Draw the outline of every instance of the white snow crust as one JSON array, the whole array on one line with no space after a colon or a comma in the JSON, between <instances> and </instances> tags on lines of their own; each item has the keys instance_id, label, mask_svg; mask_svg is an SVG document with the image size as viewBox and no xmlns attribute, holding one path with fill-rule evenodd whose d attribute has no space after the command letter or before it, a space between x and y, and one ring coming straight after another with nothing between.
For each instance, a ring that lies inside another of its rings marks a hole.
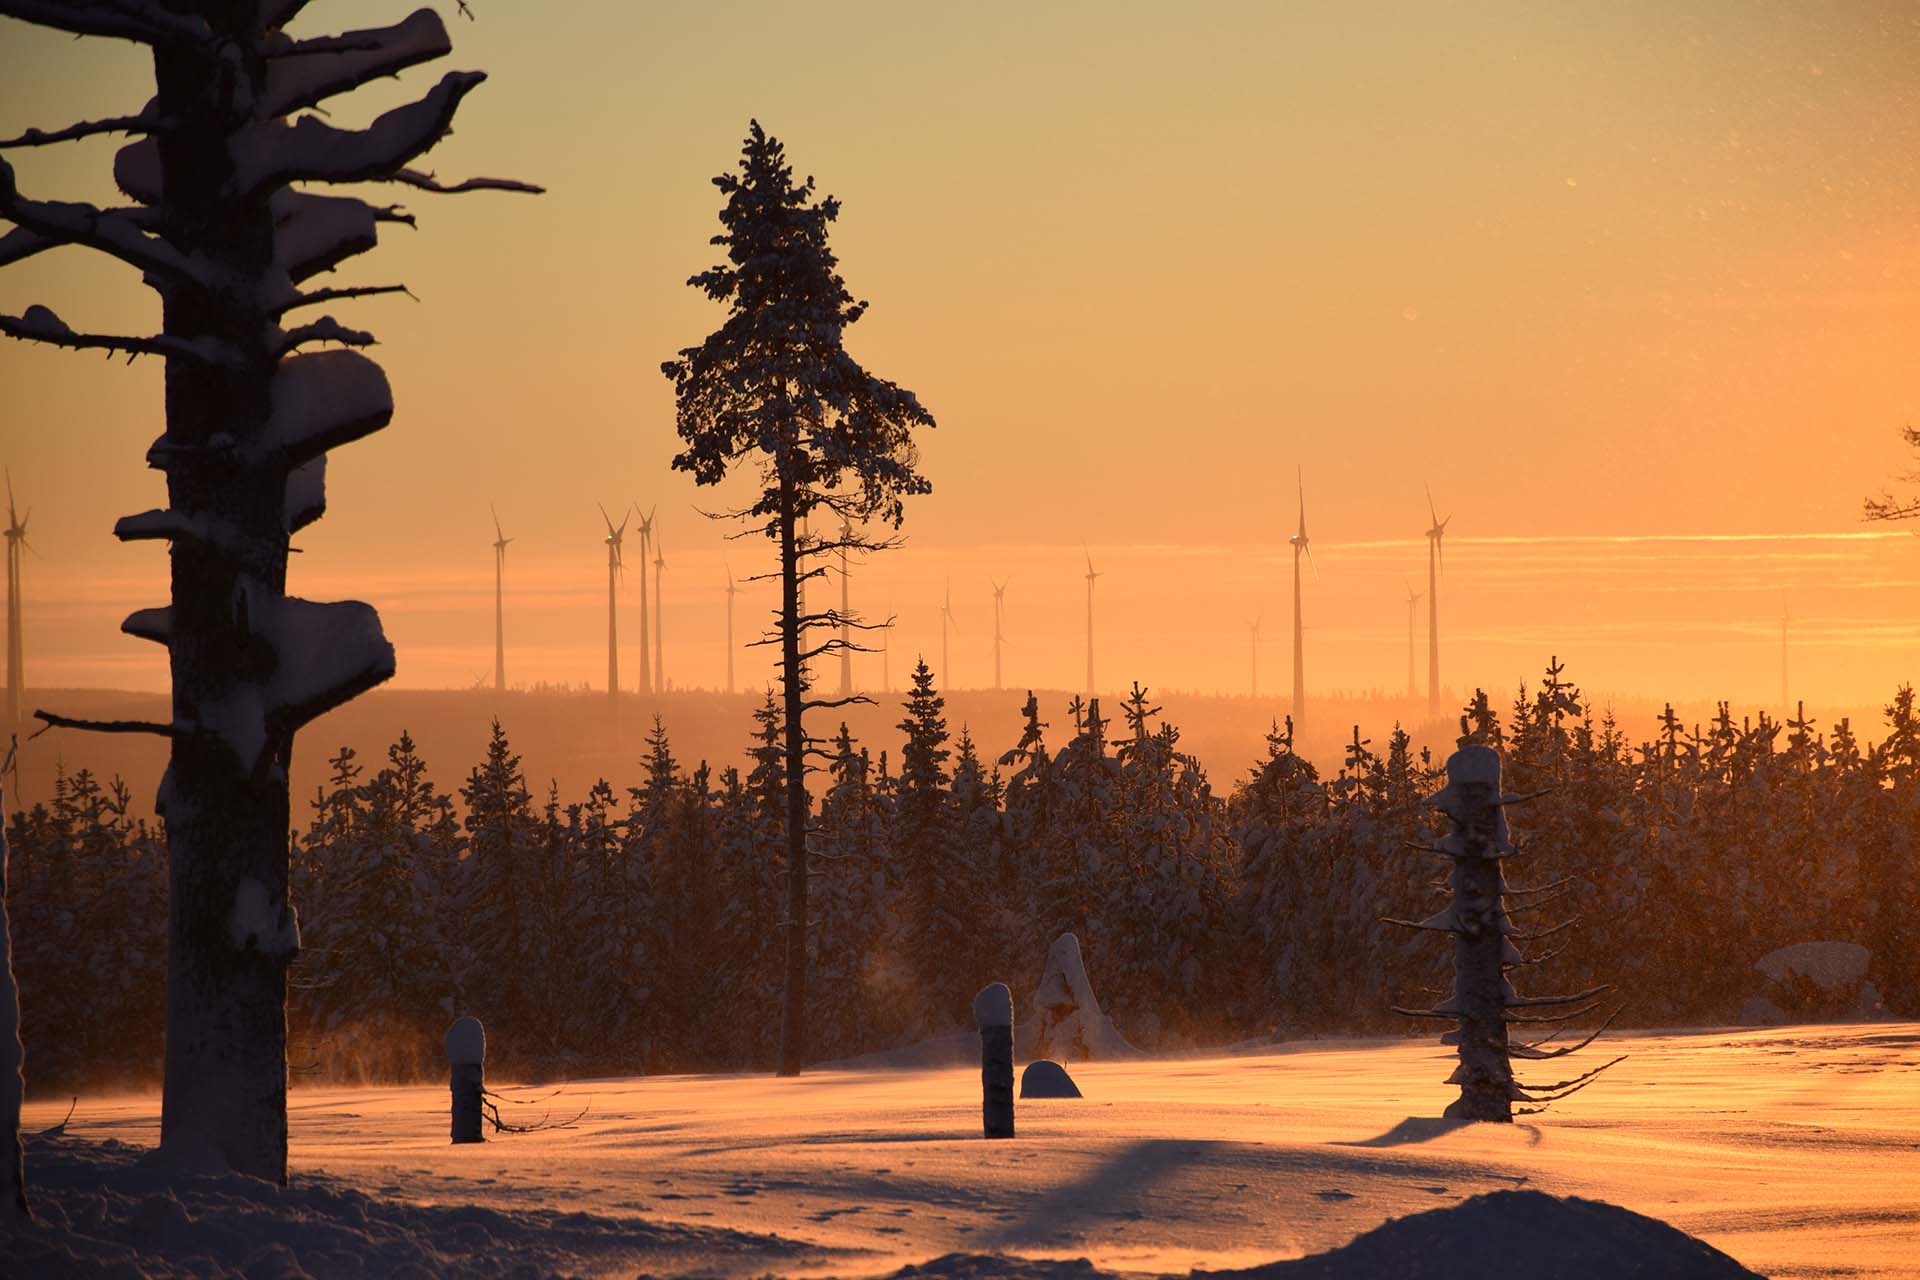
<instances>
[{"instance_id":1,"label":"white snow crust","mask_svg":"<svg viewBox=\"0 0 1920 1280\"><path fill-rule=\"evenodd\" d=\"M977 994L973 1003L973 1011L977 1026L984 1028L990 1026L1011 1026L1013 1022L1013 1008L1011 992L1006 984L997 982L988 985Z\"/></svg>"},{"instance_id":2,"label":"white snow crust","mask_svg":"<svg viewBox=\"0 0 1920 1280\"><path fill-rule=\"evenodd\" d=\"M295 42L280 48L269 69L262 113L275 116L315 105L326 98L451 52L451 44L442 20L434 10L422 8L393 26Z\"/></svg>"},{"instance_id":3,"label":"white snow crust","mask_svg":"<svg viewBox=\"0 0 1920 1280\"><path fill-rule=\"evenodd\" d=\"M291 466L299 466L331 448L359 439L385 427L392 417L394 407L388 379L379 365L354 350L334 350L299 354L283 359L271 382L271 416L259 448L264 453L277 453Z\"/></svg>"},{"instance_id":4,"label":"white snow crust","mask_svg":"<svg viewBox=\"0 0 1920 1280\"><path fill-rule=\"evenodd\" d=\"M1126 1040L1098 1003L1085 967L1079 942L1075 934L1065 933L1055 940L1049 949L1045 970L1032 1002L1034 1016L1021 1023L1017 1035L1022 1042L1017 1055L1023 1058L1050 1057L1065 1060L1104 1059L1135 1056L1140 1052Z\"/></svg>"},{"instance_id":5,"label":"white snow crust","mask_svg":"<svg viewBox=\"0 0 1920 1280\"><path fill-rule=\"evenodd\" d=\"M444 1047L449 1063L455 1065L484 1063L485 1053L485 1038L483 1025L478 1018L467 1016L458 1019L451 1024L445 1036Z\"/></svg>"}]
</instances>

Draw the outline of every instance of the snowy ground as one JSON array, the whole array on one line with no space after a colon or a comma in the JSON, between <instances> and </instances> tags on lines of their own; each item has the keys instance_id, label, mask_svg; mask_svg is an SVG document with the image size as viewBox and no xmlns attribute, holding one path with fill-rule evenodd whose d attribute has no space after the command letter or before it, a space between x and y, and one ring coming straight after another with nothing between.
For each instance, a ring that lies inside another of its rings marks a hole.
<instances>
[{"instance_id":1,"label":"snowy ground","mask_svg":"<svg viewBox=\"0 0 1920 1280\"><path fill-rule=\"evenodd\" d=\"M1091 1260L1105 1270L1164 1273L1243 1266L1330 1249L1385 1221L1494 1190L1524 1188L1608 1201L1674 1224L1767 1276L1920 1275L1920 1024L1877 1024L1612 1038L1632 1055L1594 1086L1551 1112L1511 1126L1450 1127L1433 1120L1448 1097L1446 1050L1418 1042L1325 1043L1236 1055L1075 1066L1085 1100L1021 1103L1015 1141L981 1140L977 1069L819 1070L795 1080L712 1076L638 1078L569 1084L552 1109L590 1111L577 1128L499 1137L480 1147L448 1146L445 1088L296 1089L291 1113L295 1187L285 1192L230 1178L179 1190L129 1164L135 1152L42 1138L28 1148L49 1175L43 1198L73 1227L113 1216L95 1190L188 1243L222 1213L286 1214L303 1224L285 1239L313 1273L410 1274L408 1266L510 1275L516 1262L585 1273L877 1274L953 1252ZM66 1131L74 1138L148 1146L158 1136L156 1099L84 1099ZM30 1106L29 1129L55 1125L65 1106ZM248 1273L286 1273L276 1254Z\"/></svg>"}]
</instances>

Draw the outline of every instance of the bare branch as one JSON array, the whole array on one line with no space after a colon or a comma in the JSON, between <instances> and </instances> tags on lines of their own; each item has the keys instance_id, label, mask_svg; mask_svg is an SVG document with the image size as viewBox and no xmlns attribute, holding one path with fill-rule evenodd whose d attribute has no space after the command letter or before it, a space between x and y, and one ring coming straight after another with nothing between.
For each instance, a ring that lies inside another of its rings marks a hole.
<instances>
[{"instance_id":1,"label":"bare branch","mask_svg":"<svg viewBox=\"0 0 1920 1280\"><path fill-rule=\"evenodd\" d=\"M29 741L52 728L66 728L105 733L144 733L167 737L176 736L172 726L149 721L129 720L102 721L67 717L43 710L36 710L33 717L44 722L44 727L30 736Z\"/></svg>"},{"instance_id":2,"label":"bare branch","mask_svg":"<svg viewBox=\"0 0 1920 1280\"><path fill-rule=\"evenodd\" d=\"M48 145L104 134L119 133L153 133L159 129L160 123L157 117L144 111L139 114L78 123L51 132L31 127L15 138L0 140L0 150Z\"/></svg>"},{"instance_id":3,"label":"bare branch","mask_svg":"<svg viewBox=\"0 0 1920 1280\"><path fill-rule=\"evenodd\" d=\"M19 196L12 168L0 158L0 215L47 242L30 247L16 242L10 254L0 255L0 263L21 258L56 244L71 244L94 249L147 272L174 282L196 281L196 274L185 258L161 239L147 235L138 221L127 214L78 202L36 201Z\"/></svg>"},{"instance_id":4,"label":"bare branch","mask_svg":"<svg viewBox=\"0 0 1920 1280\"><path fill-rule=\"evenodd\" d=\"M204 21L175 14L148 0L0 0L0 16L18 18L26 22L76 35L127 39L148 45L175 44L211 45L214 36Z\"/></svg>"},{"instance_id":5,"label":"bare branch","mask_svg":"<svg viewBox=\"0 0 1920 1280\"><path fill-rule=\"evenodd\" d=\"M328 288L297 294L278 308L276 318L292 310L333 301L389 294L400 293L416 301L417 297L403 284L388 285Z\"/></svg>"},{"instance_id":6,"label":"bare branch","mask_svg":"<svg viewBox=\"0 0 1920 1280\"><path fill-rule=\"evenodd\" d=\"M452 185L443 185L430 173L423 173L410 168L403 168L385 179L437 194L458 194L476 191L499 191L532 194L545 194L546 187L518 180L484 177L469 178Z\"/></svg>"},{"instance_id":7,"label":"bare branch","mask_svg":"<svg viewBox=\"0 0 1920 1280\"><path fill-rule=\"evenodd\" d=\"M337 342L347 346L363 347L376 345L376 340L371 333L342 326L328 315L320 319L287 331L272 352L278 358L310 342Z\"/></svg>"}]
</instances>

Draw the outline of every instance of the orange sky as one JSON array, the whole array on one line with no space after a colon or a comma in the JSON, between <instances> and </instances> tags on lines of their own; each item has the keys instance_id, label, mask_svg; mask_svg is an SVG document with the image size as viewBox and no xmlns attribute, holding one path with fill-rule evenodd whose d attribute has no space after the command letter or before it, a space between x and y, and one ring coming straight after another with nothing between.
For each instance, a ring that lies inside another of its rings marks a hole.
<instances>
[{"instance_id":1,"label":"orange sky","mask_svg":"<svg viewBox=\"0 0 1920 1280\"><path fill-rule=\"evenodd\" d=\"M379 604L408 685L466 684L491 666L491 500L511 533L510 678L602 684L605 574L595 504L659 503L665 543L668 671L681 684L721 679L723 554L745 575L765 558L692 512L717 500L672 473L671 393L657 363L718 325L721 313L681 283L711 260L719 172L757 115L846 207L834 239L853 291L874 305L849 342L870 368L915 389L942 424L923 449L936 493L908 507L909 548L855 572L855 601L900 614L893 652L938 654L940 591L955 590L954 682L990 681L991 577L1010 577L1007 682L1073 686L1083 666L1082 543L1098 561L1100 681L1239 691L1249 682L1246 619L1263 616L1262 685L1285 687L1294 467L1303 467L1320 579L1308 581L1309 688L1356 691L1405 685L1407 580L1424 590L1425 482L1454 519L1442 596L1446 683L1510 687L1558 651L1591 688L1659 696L1776 699L1782 604L1795 616L1793 689L1813 702L1871 701L1916 673L1920 548L1905 531L1860 525L1859 501L1908 465L1897 434L1920 404L1920 16L1895 4L1067 5L511 4L493 0L455 28L454 65L492 73L433 162L443 176L501 172L549 183L551 195L410 200L422 223L349 266L355 281L405 280L422 299L345 304L338 318L377 331L400 411L389 431L333 455L330 515L300 537L293 590ZM164 655L115 631L119 616L164 594L164 553L111 540L113 518L161 499L140 455L159 429L159 370L0 344L0 441L40 554L27 562L29 684L159 686ZM52 37L0 20L0 130L132 111L146 98L145 66L130 46ZM158 309L125 270L66 251L0 272L0 312L47 302L77 327L139 332ZM42 197L106 198L111 142L13 154L23 190ZM392 21L405 6L322 2L306 11L310 29ZM432 67L341 104L335 122L354 123L439 75ZM630 574L622 634L638 626Z\"/></svg>"}]
</instances>

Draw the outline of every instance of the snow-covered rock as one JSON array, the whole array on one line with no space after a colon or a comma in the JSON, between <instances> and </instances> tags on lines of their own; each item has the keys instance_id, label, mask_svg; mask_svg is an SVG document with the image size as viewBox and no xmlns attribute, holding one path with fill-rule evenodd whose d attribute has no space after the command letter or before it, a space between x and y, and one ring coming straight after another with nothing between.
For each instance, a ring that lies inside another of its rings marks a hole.
<instances>
[{"instance_id":1,"label":"snow-covered rock","mask_svg":"<svg viewBox=\"0 0 1920 1280\"><path fill-rule=\"evenodd\" d=\"M1024 1098L1063 1099L1079 1099L1083 1095L1063 1065L1050 1059L1038 1059L1028 1064L1022 1073L1019 1097Z\"/></svg>"},{"instance_id":2,"label":"snow-covered rock","mask_svg":"<svg viewBox=\"0 0 1920 1280\"><path fill-rule=\"evenodd\" d=\"M1139 1056L1139 1051L1127 1041L1098 1003L1087 974L1079 942L1073 933L1065 933L1051 945L1043 977L1031 1003L1034 1013L1019 1029L1025 1034L1025 1058L1059 1057L1081 1060Z\"/></svg>"},{"instance_id":3,"label":"snow-covered rock","mask_svg":"<svg viewBox=\"0 0 1920 1280\"><path fill-rule=\"evenodd\" d=\"M1756 996L1747 998L1742 1004L1738 1016L1738 1025L1745 1026L1766 1027L1783 1025L1791 1021L1789 1015L1778 1005L1765 997Z\"/></svg>"},{"instance_id":4,"label":"snow-covered rock","mask_svg":"<svg viewBox=\"0 0 1920 1280\"><path fill-rule=\"evenodd\" d=\"M1792 974L1806 978L1825 991L1833 992L1854 988L1864 980L1872 956L1867 948L1855 943L1835 941L1797 943L1776 949L1761 958L1754 967L1774 982L1787 982Z\"/></svg>"}]
</instances>

